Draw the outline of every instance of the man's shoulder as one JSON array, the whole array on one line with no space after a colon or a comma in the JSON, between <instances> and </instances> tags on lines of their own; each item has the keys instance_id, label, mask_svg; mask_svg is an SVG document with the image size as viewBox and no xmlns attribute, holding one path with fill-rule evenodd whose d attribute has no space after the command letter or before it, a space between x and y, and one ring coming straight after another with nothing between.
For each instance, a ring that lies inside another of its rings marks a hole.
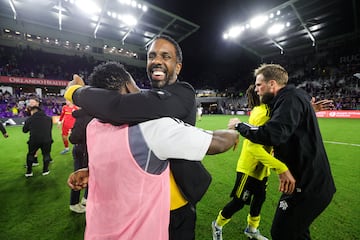
<instances>
[{"instance_id":1,"label":"man's shoulder","mask_svg":"<svg viewBox=\"0 0 360 240\"><path fill-rule=\"evenodd\" d=\"M166 86L165 89L170 91L174 89L179 90L183 90L190 91L195 93L195 91L192 85L187 82L182 81L178 81L173 84L169 85Z\"/></svg>"}]
</instances>

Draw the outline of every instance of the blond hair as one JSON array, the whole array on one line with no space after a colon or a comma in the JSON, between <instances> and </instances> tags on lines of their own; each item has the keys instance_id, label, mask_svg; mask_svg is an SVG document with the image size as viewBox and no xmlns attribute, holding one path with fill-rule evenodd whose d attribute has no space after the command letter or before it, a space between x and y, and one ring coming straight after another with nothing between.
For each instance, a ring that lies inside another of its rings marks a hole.
<instances>
[{"instance_id":1,"label":"blond hair","mask_svg":"<svg viewBox=\"0 0 360 240\"><path fill-rule=\"evenodd\" d=\"M280 85L286 85L288 81L288 74L286 70L280 65L276 64L262 64L261 66L254 70L254 76L256 77L261 74L264 76L264 81L269 82L267 81L274 80Z\"/></svg>"}]
</instances>

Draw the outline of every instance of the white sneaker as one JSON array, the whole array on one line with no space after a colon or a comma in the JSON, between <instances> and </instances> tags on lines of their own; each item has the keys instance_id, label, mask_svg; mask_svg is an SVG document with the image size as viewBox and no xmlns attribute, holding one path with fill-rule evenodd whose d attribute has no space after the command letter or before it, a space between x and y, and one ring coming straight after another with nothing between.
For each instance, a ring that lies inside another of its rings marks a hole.
<instances>
[{"instance_id":1,"label":"white sneaker","mask_svg":"<svg viewBox=\"0 0 360 240\"><path fill-rule=\"evenodd\" d=\"M85 207L79 203L74 205L70 205L70 207L69 207L71 211L78 213L85 213L86 211L86 207Z\"/></svg>"},{"instance_id":2,"label":"white sneaker","mask_svg":"<svg viewBox=\"0 0 360 240\"><path fill-rule=\"evenodd\" d=\"M81 201L81 205L86 206L87 200L87 199L83 197Z\"/></svg>"},{"instance_id":3,"label":"white sneaker","mask_svg":"<svg viewBox=\"0 0 360 240\"><path fill-rule=\"evenodd\" d=\"M258 229L254 232L250 232L250 231L247 227L244 231L244 234L251 239L262 240L268 240L268 238L264 237L266 236L261 235L260 231Z\"/></svg>"},{"instance_id":4,"label":"white sneaker","mask_svg":"<svg viewBox=\"0 0 360 240\"><path fill-rule=\"evenodd\" d=\"M61 154L65 154L69 152L71 150L68 148L66 148L59 153Z\"/></svg>"},{"instance_id":5,"label":"white sneaker","mask_svg":"<svg viewBox=\"0 0 360 240\"><path fill-rule=\"evenodd\" d=\"M222 235L222 229L217 227L216 228L215 221L213 221L212 224L212 230L213 240L223 240Z\"/></svg>"}]
</instances>

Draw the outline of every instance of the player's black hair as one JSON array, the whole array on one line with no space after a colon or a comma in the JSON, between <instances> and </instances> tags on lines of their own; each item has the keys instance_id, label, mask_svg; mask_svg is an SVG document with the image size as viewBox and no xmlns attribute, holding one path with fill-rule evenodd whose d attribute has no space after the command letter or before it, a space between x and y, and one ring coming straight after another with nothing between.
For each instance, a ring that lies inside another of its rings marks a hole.
<instances>
[{"instance_id":1,"label":"player's black hair","mask_svg":"<svg viewBox=\"0 0 360 240\"><path fill-rule=\"evenodd\" d=\"M89 85L94 87L112 90L118 90L128 81L130 81L130 75L125 69L124 65L114 61L110 61L101 64L95 67L88 80L89 81Z\"/></svg>"},{"instance_id":2,"label":"player's black hair","mask_svg":"<svg viewBox=\"0 0 360 240\"><path fill-rule=\"evenodd\" d=\"M260 105L260 99L256 92L255 91L255 85L253 84L251 84L246 91L246 95L248 103L248 107L252 109L253 108Z\"/></svg>"},{"instance_id":3,"label":"player's black hair","mask_svg":"<svg viewBox=\"0 0 360 240\"><path fill-rule=\"evenodd\" d=\"M163 39L168 41L174 45L176 54L176 58L179 63L182 63L183 59L183 57L182 50L180 46L177 42L176 40L175 40L171 37L167 35L162 35L164 34L160 35L159 35L155 37L154 41L155 41L159 39Z\"/></svg>"},{"instance_id":4,"label":"player's black hair","mask_svg":"<svg viewBox=\"0 0 360 240\"><path fill-rule=\"evenodd\" d=\"M36 102L40 103L40 100L37 95L33 94L31 94L28 99L30 100L31 99L35 100Z\"/></svg>"}]
</instances>

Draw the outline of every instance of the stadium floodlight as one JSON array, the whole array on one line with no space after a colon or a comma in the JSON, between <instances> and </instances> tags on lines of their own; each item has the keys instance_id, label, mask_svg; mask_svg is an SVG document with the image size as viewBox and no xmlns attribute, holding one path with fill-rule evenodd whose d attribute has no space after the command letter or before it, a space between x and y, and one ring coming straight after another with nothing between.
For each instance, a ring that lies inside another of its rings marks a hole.
<instances>
[{"instance_id":1,"label":"stadium floodlight","mask_svg":"<svg viewBox=\"0 0 360 240\"><path fill-rule=\"evenodd\" d=\"M129 26L135 26L137 24L137 20L134 16L127 14L122 17L122 21Z\"/></svg>"},{"instance_id":2,"label":"stadium floodlight","mask_svg":"<svg viewBox=\"0 0 360 240\"><path fill-rule=\"evenodd\" d=\"M230 28L227 34L229 35L227 36L231 38L235 38L237 37L244 31L244 27L242 26L236 26L231 28Z\"/></svg>"},{"instance_id":3,"label":"stadium floodlight","mask_svg":"<svg viewBox=\"0 0 360 240\"><path fill-rule=\"evenodd\" d=\"M250 21L250 26L255 29L260 27L265 24L268 20L268 17L266 16L260 16L262 15L254 17Z\"/></svg>"},{"instance_id":4,"label":"stadium floodlight","mask_svg":"<svg viewBox=\"0 0 360 240\"><path fill-rule=\"evenodd\" d=\"M78 7L83 11L87 13L93 14L95 13L99 13L101 12L101 8L97 6L97 4L95 2L87 0L78 0L75 2L77 6Z\"/></svg>"},{"instance_id":5,"label":"stadium floodlight","mask_svg":"<svg viewBox=\"0 0 360 240\"><path fill-rule=\"evenodd\" d=\"M274 24L268 28L267 33L270 35L274 35L278 34L283 31L283 30L285 27L285 25L280 23L275 23L277 24Z\"/></svg>"}]
</instances>

